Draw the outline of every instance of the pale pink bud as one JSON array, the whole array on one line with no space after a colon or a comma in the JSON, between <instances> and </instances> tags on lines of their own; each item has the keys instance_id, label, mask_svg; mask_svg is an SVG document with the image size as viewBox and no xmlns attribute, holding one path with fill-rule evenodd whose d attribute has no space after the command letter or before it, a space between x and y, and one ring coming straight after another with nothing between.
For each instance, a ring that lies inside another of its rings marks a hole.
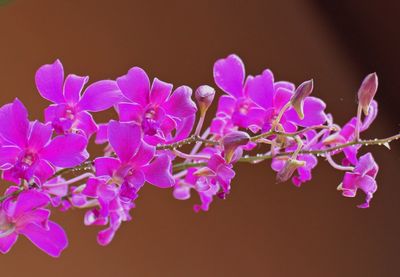
<instances>
[{"instance_id":1,"label":"pale pink bud","mask_svg":"<svg viewBox=\"0 0 400 277\"><path fill-rule=\"evenodd\" d=\"M229 163L234 155L236 149L240 146L245 145L250 141L250 137L246 132L238 131L234 131L230 133L229 133L222 138L222 142L224 149L225 160Z\"/></svg>"},{"instance_id":2,"label":"pale pink bud","mask_svg":"<svg viewBox=\"0 0 400 277\"><path fill-rule=\"evenodd\" d=\"M304 113L303 109L304 103L305 98L309 96L312 93L313 89L313 79L306 81L301 84L296 88L295 92L290 100L293 107L297 113L300 119L304 119Z\"/></svg>"},{"instance_id":3,"label":"pale pink bud","mask_svg":"<svg viewBox=\"0 0 400 277\"><path fill-rule=\"evenodd\" d=\"M307 163L304 161L297 160L295 159L289 158L286 162L283 168L277 173L276 180L279 183L284 182L290 179L294 172L300 167L304 166Z\"/></svg>"},{"instance_id":4,"label":"pale pink bud","mask_svg":"<svg viewBox=\"0 0 400 277\"><path fill-rule=\"evenodd\" d=\"M205 114L205 113L210 106L213 101L215 94L215 89L210 86L206 85L201 85L203 86L199 86L195 92L195 98L198 104L199 108L201 114Z\"/></svg>"},{"instance_id":5,"label":"pale pink bud","mask_svg":"<svg viewBox=\"0 0 400 277\"><path fill-rule=\"evenodd\" d=\"M368 115L369 108L372 101L377 91L378 85L378 78L376 73L371 73L366 76L363 81L358 91L358 98L359 104L362 108L365 115Z\"/></svg>"}]
</instances>

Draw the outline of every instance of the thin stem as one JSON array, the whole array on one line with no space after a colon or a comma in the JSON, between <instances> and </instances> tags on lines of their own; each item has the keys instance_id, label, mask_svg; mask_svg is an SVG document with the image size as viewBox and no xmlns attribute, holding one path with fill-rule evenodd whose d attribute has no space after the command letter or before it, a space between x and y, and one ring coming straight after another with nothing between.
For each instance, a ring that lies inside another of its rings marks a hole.
<instances>
[{"instance_id":1,"label":"thin stem","mask_svg":"<svg viewBox=\"0 0 400 277\"><path fill-rule=\"evenodd\" d=\"M205 155L200 155L196 154L190 155L192 154L187 154L176 149L174 149L172 150L175 155L181 158L188 160L206 160L210 159L210 157Z\"/></svg>"},{"instance_id":2,"label":"thin stem","mask_svg":"<svg viewBox=\"0 0 400 277\"><path fill-rule=\"evenodd\" d=\"M192 149L190 153L191 154L196 154L200 148L202 144L201 142L196 142L195 146ZM202 139L206 139L210 132L210 128L207 128L204 132L202 136L201 137Z\"/></svg>"},{"instance_id":3,"label":"thin stem","mask_svg":"<svg viewBox=\"0 0 400 277\"><path fill-rule=\"evenodd\" d=\"M331 166L336 169L344 171L353 171L354 169L354 167L350 166L343 166L336 163L333 159L329 153L328 153L325 155L326 159Z\"/></svg>"},{"instance_id":4,"label":"thin stem","mask_svg":"<svg viewBox=\"0 0 400 277\"><path fill-rule=\"evenodd\" d=\"M383 145L391 142L391 141L400 139L400 134L381 139L363 140L350 142L331 147L320 150L299 150L298 154L326 155L333 151L340 150L346 147L356 145L362 145L366 146L375 145ZM260 161L271 159L276 156L289 156L293 155L296 151L289 152L282 152L273 154L269 153L261 155L260 154L253 156L245 156L239 159L238 162L244 162L251 163L262 162ZM204 162L194 162L190 163L184 162L185 163L174 164L173 168L175 172L187 169L191 167L198 167L208 165Z\"/></svg>"},{"instance_id":5,"label":"thin stem","mask_svg":"<svg viewBox=\"0 0 400 277\"><path fill-rule=\"evenodd\" d=\"M205 117L205 113L201 115L198 122L196 129L194 134L196 135L194 136L199 136L200 133L203 125L204 123Z\"/></svg>"},{"instance_id":6,"label":"thin stem","mask_svg":"<svg viewBox=\"0 0 400 277\"><path fill-rule=\"evenodd\" d=\"M185 145L190 144L197 142L200 142L212 145L217 145L220 143L215 141L204 139L196 135L193 135L188 138L178 141L174 143L161 145L157 145L157 150L172 150L178 148L179 148Z\"/></svg>"},{"instance_id":7,"label":"thin stem","mask_svg":"<svg viewBox=\"0 0 400 277\"><path fill-rule=\"evenodd\" d=\"M254 142L262 138L265 138L274 135L279 135L289 137L294 137L298 135L300 135L308 131L312 130L323 129L327 129L336 130L336 127L332 126L320 125L316 126L314 126L308 127L298 131L290 133L286 133L277 131L271 130L267 132L251 137L250 140Z\"/></svg>"},{"instance_id":8,"label":"thin stem","mask_svg":"<svg viewBox=\"0 0 400 277\"><path fill-rule=\"evenodd\" d=\"M67 181L62 182L54 184L51 184L51 186L65 185L69 185L82 180L91 177L95 175L91 174L93 173L87 172L80 175Z\"/></svg>"},{"instance_id":9,"label":"thin stem","mask_svg":"<svg viewBox=\"0 0 400 277\"><path fill-rule=\"evenodd\" d=\"M359 141L360 139L360 131L361 119L362 111L362 107L359 103L357 110L357 119L355 129L355 141Z\"/></svg>"},{"instance_id":10,"label":"thin stem","mask_svg":"<svg viewBox=\"0 0 400 277\"><path fill-rule=\"evenodd\" d=\"M278 116L276 118L273 122L271 128L272 131L273 129L273 132L278 124L279 124L282 117L285 111L292 105L291 101L290 101L286 103L279 112Z\"/></svg>"}]
</instances>

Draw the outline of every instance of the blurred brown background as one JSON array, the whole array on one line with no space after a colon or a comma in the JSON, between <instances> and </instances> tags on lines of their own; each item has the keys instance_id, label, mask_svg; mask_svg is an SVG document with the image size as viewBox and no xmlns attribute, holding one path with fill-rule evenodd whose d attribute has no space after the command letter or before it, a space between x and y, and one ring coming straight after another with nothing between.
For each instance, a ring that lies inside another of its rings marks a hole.
<instances>
[{"instance_id":1,"label":"blurred brown background","mask_svg":"<svg viewBox=\"0 0 400 277\"><path fill-rule=\"evenodd\" d=\"M117 77L136 64L142 67L150 74L178 85L185 84L195 87L204 83L212 84L212 65L215 60L235 52L243 58L248 73L257 74L266 66L273 70L277 79L285 79L298 83L313 76L316 83L315 93L326 101L337 122L343 124L355 114L355 94L364 74L377 71L380 77L379 99L381 114L366 136L386 137L399 131L399 83L398 79L400 10L395 1L237 1L93 1L28 1L16 0L0 6L1 41L0 48L0 103L7 103L17 96L29 107L31 118L42 118L42 109L49 104L38 96L33 80L35 69L60 57L67 72L90 75L92 80ZM209 213L193 214L192 205L197 199L182 202L172 199L171 191L144 187L133 214L133 221L123 225L111 245L103 248L95 243L96 228L82 226L82 212L56 213L53 217L64 226L69 236L70 246L59 259L49 258L22 237L9 254L0 257L0 271L3 276L287 276L399 276L398 264L400 257L399 181L400 144L392 144L392 150L371 148L382 169L378 177L379 187L370 209L360 210L354 206L362 201L363 194L355 199L344 199L336 189L342 178L342 173L334 171L322 161L314 173L314 179L299 189L288 183L276 185L268 164L253 166L241 165L228 200L216 201Z\"/></svg>"}]
</instances>

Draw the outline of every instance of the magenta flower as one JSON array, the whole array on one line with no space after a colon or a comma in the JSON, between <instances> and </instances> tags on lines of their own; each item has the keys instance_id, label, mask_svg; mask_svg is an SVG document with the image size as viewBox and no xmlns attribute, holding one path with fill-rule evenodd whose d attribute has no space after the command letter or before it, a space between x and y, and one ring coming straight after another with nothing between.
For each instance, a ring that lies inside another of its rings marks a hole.
<instances>
[{"instance_id":1,"label":"magenta flower","mask_svg":"<svg viewBox=\"0 0 400 277\"><path fill-rule=\"evenodd\" d=\"M305 162L305 165L297 168L297 174L292 177L292 181L295 186L300 187L302 183L309 181L313 178L311 172L313 168L315 168L318 162L317 158L313 155L307 154L301 154L297 156L296 160ZM274 171L279 172L283 169L287 160L287 158L283 159L278 157L272 160L271 166Z\"/></svg>"},{"instance_id":2,"label":"magenta flower","mask_svg":"<svg viewBox=\"0 0 400 277\"><path fill-rule=\"evenodd\" d=\"M54 174L54 166L66 168L73 167L78 165L88 158L88 154L86 150L87 140L84 136L76 134L70 134L56 137L52 140L52 126L49 124L44 124L37 121L29 123L27 111L23 104L16 98L13 103L7 104L0 108L0 135L4 141L0 149L0 169L4 170L3 175L4 179L18 184L20 179L24 179L28 181L32 180L38 184L41 184Z\"/></svg>"},{"instance_id":3,"label":"magenta flower","mask_svg":"<svg viewBox=\"0 0 400 277\"><path fill-rule=\"evenodd\" d=\"M190 190L193 189L198 193L201 201L200 205L195 204L194 209L197 212L201 210L204 211L208 211L210 205L213 200L213 197L217 195L221 198L225 198L228 193L229 195L231 181L234 177L235 173L232 168L232 164L227 163L223 157L213 149L207 148L203 150L202 154L211 154L210 158L207 162L207 166L197 169L192 168L188 170L184 179L177 179L175 185L173 194L176 199L185 200L190 198Z\"/></svg>"},{"instance_id":4,"label":"magenta flower","mask_svg":"<svg viewBox=\"0 0 400 277\"><path fill-rule=\"evenodd\" d=\"M155 78L150 89L150 82L148 77L144 70L138 67L134 67L129 70L127 74L117 79L117 83L123 94L132 103L122 103L118 105L118 111L121 121L132 121L137 123L141 126L144 133L144 140L148 143L154 145L160 143L171 142L185 138L188 136L193 126L197 109L195 103L191 100L192 91L189 87L185 86L178 87L171 95L172 88L172 84L166 83ZM175 135L172 134L175 129Z\"/></svg>"},{"instance_id":5,"label":"magenta flower","mask_svg":"<svg viewBox=\"0 0 400 277\"><path fill-rule=\"evenodd\" d=\"M42 97L54 103L45 110L45 118L46 122L51 122L56 132L60 134L82 131L88 138L97 130L97 126L92 116L89 112L97 112L105 110L111 107L122 99L121 93L115 81L109 80L104 80L96 82L87 87L82 95L82 91L89 79L86 75L85 77L69 74L64 81L64 72L63 67L60 61L56 60L53 64L47 64L40 67L36 73L35 79L37 88Z\"/></svg>"},{"instance_id":6,"label":"magenta flower","mask_svg":"<svg viewBox=\"0 0 400 277\"><path fill-rule=\"evenodd\" d=\"M68 243L66 235L63 229L57 224L48 220L50 215L50 211L44 208L49 204L50 200L47 195L34 190L21 192L16 200L10 199L0 205L0 251L4 254L8 252L17 240L19 235L23 235L27 238L40 249L49 255L55 257L59 257L62 251L67 247ZM16 190L16 187L11 187L8 191L9 194Z\"/></svg>"},{"instance_id":7,"label":"magenta flower","mask_svg":"<svg viewBox=\"0 0 400 277\"><path fill-rule=\"evenodd\" d=\"M249 128L255 132L261 129L264 131L270 130L272 122L279 113L283 106L289 102L294 92L294 87L291 83L285 82L274 82L274 78L272 72L268 69L263 71L262 74L255 76L248 76L245 81L245 69L242 61L237 55L229 55L227 58L218 60L214 66L214 78L216 83L222 90L228 94L221 97L219 102L216 122L213 122L214 132L218 132L218 127L223 127L231 125L220 118L231 119L233 124L239 127L245 128ZM314 97L306 97L304 101L304 118L301 120L293 107L289 108L283 115L281 122L286 132L296 131L297 126L305 127L323 124L326 120L326 115L324 112L326 105L322 100Z\"/></svg>"},{"instance_id":8,"label":"magenta flower","mask_svg":"<svg viewBox=\"0 0 400 277\"><path fill-rule=\"evenodd\" d=\"M130 219L127 215L129 209L117 209L114 207L130 207L130 203L137 198L138 192L146 181L158 187L164 188L173 187L174 181L170 173L171 161L167 154L162 154L155 158L155 147L149 145L142 140L143 136L140 126L131 122L126 122L122 123L115 121L111 121L108 126L108 138L111 146L118 158L108 157L96 158L94 162L96 174L99 177L89 179L83 192L87 196L98 199L100 206L100 210L92 210L87 217L87 224L105 224L108 217L112 221L109 228L105 232L99 234L98 241L103 245L109 243L114 235L115 231L119 228L120 222Z\"/></svg>"},{"instance_id":9,"label":"magenta flower","mask_svg":"<svg viewBox=\"0 0 400 277\"><path fill-rule=\"evenodd\" d=\"M377 184L375 179L379 168L374 159L371 153L364 154L366 155L361 156L353 172L346 172L340 189L342 190L342 195L346 197L355 197L358 189L360 189L366 194L366 198L363 204L358 205L359 208L368 208L371 200L373 196L377 189Z\"/></svg>"}]
</instances>

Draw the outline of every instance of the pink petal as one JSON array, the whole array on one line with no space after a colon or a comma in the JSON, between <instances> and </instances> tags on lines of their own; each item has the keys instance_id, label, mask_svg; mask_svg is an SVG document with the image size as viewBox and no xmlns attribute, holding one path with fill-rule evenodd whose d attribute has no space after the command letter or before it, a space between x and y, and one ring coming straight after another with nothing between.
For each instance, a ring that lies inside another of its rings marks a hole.
<instances>
[{"instance_id":1,"label":"pink petal","mask_svg":"<svg viewBox=\"0 0 400 277\"><path fill-rule=\"evenodd\" d=\"M35 166L34 177L34 181L38 184L40 185L47 181L48 179L54 175L55 171L55 170L48 162L48 161L42 159L40 160L39 160Z\"/></svg>"},{"instance_id":2,"label":"pink petal","mask_svg":"<svg viewBox=\"0 0 400 277\"><path fill-rule=\"evenodd\" d=\"M68 135L59 136L55 137L40 153L41 158L47 160L54 165L60 167L73 167L78 165L88 158L88 153L86 152L87 140L84 136L76 134L66 134Z\"/></svg>"},{"instance_id":3,"label":"pink petal","mask_svg":"<svg viewBox=\"0 0 400 277\"><path fill-rule=\"evenodd\" d=\"M136 154L129 162L132 166L132 167L137 169L142 167L143 166L148 164L153 158L155 154L155 147L148 144L143 141L140 146L138 151Z\"/></svg>"},{"instance_id":4,"label":"pink petal","mask_svg":"<svg viewBox=\"0 0 400 277\"><path fill-rule=\"evenodd\" d=\"M245 87L245 91L248 96L257 104L261 107L265 109L271 108L273 103L274 89L274 83L273 85L274 78L272 72L269 70L264 70L262 74L258 75L251 79L247 79Z\"/></svg>"},{"instance_id":5,"label":"pink petal","mask_svg":"<svg viewBox=\"0 0 400 277\"><path fill-rule=\"evenodd\" d=\"M19 232L24 235L35 245L40 249L49 255L53 257L59 257L64 249L68 246L68 242L67 237L64 230L57 224L49 220L48 225L48 229L46 229L41 226L34 224L30 224L26 225L24 229Z\"/></svg>"},{"instance_id":6,"label":"pink petal","mask_svg":"<svg viewBox=\"0 0 400 277\"><path fill-rule=\"evenodd\" d=\"M63 67L60 61L56 60L53 64L48 64L44 65L38 69L35 76L35 80L37 88L41 96L46 99L52 102L56 103L60 103L64 102L63 91L64 72Z\"/></svg>"},{"instance_id":7,"label":"pink petal","mask_svg":"<svg viewBox=\"0 0 400 277\"><path fill-rule=\"evenodd\" d=\"M378 170L378 166L373 157L371 153L366 153L365 155L361 156L355 168L354 172L355 172L361 175L361 176L368 175L374 178L376 177Z\"/></svg>"},{"instance_id":8,"label":"pink petal","mask_svg":"<svg viewBox=\"0 0 400 277\"><path fill-rule=\"evenodd\" d=\"M236 104L236 99L232 97L227 95L224 95L219 98L218 107L218 113L222 112L228 115L230 115L234 112Z\"/></svg>"},{"instance_id":9,"label":"pink petal","mask_svg":"<svg viewBox=\"0 0 400 277\"><path fill-rule=\"evenodd\" d=\"M20 217L19 217L17 222L16 225L17 230L23 229L26 225L33 223L43 226L45 228L47 228L48 219L50 215L50 211L46 209L38 209L27 212Z\"/></svg>"},{"instance_id":10,"label":"pink petal","mask_svg":"<svg viewBox=\"0 0 400 277\"><path fill-rule=\"evenodd\" d=\"M113 176L114 172L119 168L121 164L119 160L115 158L109 157L101 157L95 159L94 162L96 174L96 176Z\"/></svg>"},{"instance_id":11,"label":"pink petal","mask_svg":"<svg viewBox=\"0 0 400 277\"><path fill-rule=\"evenodd\" d=\"M50 198L45 194L41 192L34 190L27 190L19 194L15 208L13 216L16 220L17 219L22 216L26 213L39 208L42 208L48 205L50 201Z\"/></svg>"},{"instance_id":12,"label":"pink petal","mask_svg":"<svg viewBox=\"0 0 400 277\"><path fill-rule=\"evenodd\" d=\"M22 150L19 147L15 146L11 146L5 145L7 146L1 146L0 149L0 168L1 170L5 170L9 169L13 167L17 161L19 155Z\"/></svg>"},{"instance_id":13,"label":"pink petal","mask_svg":"<svg viewBox=\"0 0 400 277\"><path fill-rule=\"evenodd\" d=\"M100 245L104 246L110 243L112 240L115 234L116 230L114 230L114 229L110 227L106 229L99 232L97 237L97 241Z\"/></svg>"},{"instance_id":14,"label":"pink petal","mask_svg":"<svg viewBox=\"0 0 400 277\"><path fill-rule=\"evenodd\" d=\"M273 98L274 104L274 106L277 112L281 110L285 104L286 106L287 102L289 102L294 92L284 88L278 88L275 93L274 100Z\"/></svg>"},{"instance_id":15,"label":"pink petal","mask_svg":"<svg viewBox=\"0 0 400 277\"><path fill-rule=\"evenodd\" d=\"M168 114L181 118L190 116L196 113L197 110L196 105L191 99L192 93L192 89L186 86L180 86L175 90L164 106Z\"/></svg>"},{"instance_id":16,"label":"pink petal","mask_svg":"<svg viewBox=\"0 0 400 277\"><path fill-rule=\"evenodd\" d=\"M8 253L17 240L18 239L18 235L15 233L13 233L5 237L0 238L0 251L3 255L4 254Z\"/></svg>"},{"instance_id":17,"label":"pink petal","mask_svg":"<svg viewBox=\"0 0 400 277\"><path fill-rule=\"evenodd\" d=\"M28 144L30 148L39 151L50 141L52 134L53 130L51 125L50 123L44 124L38 121L34 121L30 132Z\"/></svg>"},{"instance_id":18,"label":"pink petal","mask_svg":"<svg viewBox=\"0 0 400 277\"><path fill-rule=\"evenodd\" d=\"M139 148L141 141L142 137L142 133L140 128L137 124L131 123L123 123L112 120L108 126L108 131L109 141L112 147L119 158L122 162L126 162L130 160L137 152Z\"/></svg>"},{"instance_id":19,"label":"pink petal","mask_svg":"<svg viewBox=\"0 0 400 277\"><path fill-rule=\"evenodd\" d=\"M13 102L5 105L0 108L0 136L7 141L15 144L21 147L26 146L27 142L29 127L28 113L24 105L16 98Z\"/></svg>"},{"instance_id":20,"label":"pink petal","mask_svg":"<svg viewBox=\"0 0 400 277\"><path fill-rule=\"evenodd\" d=\"M173 142L181 140L188 137L189 136L191 132L196 118L195 115L194 115L183 119L178 125L176 129L176 133L174 138L169 142Z\"/></svg>"},{"instance_id":21,"label":"pink petal","mask_svg":"<svg viewBox=\"0 0 400 277\"><path fill-rule=\"evenodd\" d=\"M128 122L132 121L141 124L144 111L143 107L139 104L135 103L122 103L118 104L118 112L119 118L121 122Z\"/></svg>"},{"instance_id":22,"label":"pink petal","mask_svg":"<svg viewBox=\"0 0 400 277\"><path fill-rule=\"evenodd\" d=\"M296 111L293 109L288 110L285 114L287 119L294 122L298 125L305 127L320 125L326 122L327 117L324 111L327 105L323 101L317 98L313 97L307 97L304 102L304 119L300 120L298 116Z\"/></svg>"},{"instance_id":23,"label":"pink petal","mask_svg":"<svg viewBox=\"0 0 400 277\"><path fill-rule=\"evenodd\" d=\"M78 103L81 97L81 93L84 86L85 86L89 79L89 77L85 76L78 76L74 74L69 74L65 80L63 92L64 94L65 102L72 106L73 106Z\"/></svg>"},{"instance_id":24,"label":"pink petal","mask_svg":"<svg viewBox=\"0 0 400 277\"><path fill-rule=\"evenodd\" d=\"M115 104L122 100L122 95L120 90L116 82L111 80L102 80L104 81L99 81L88 86L83 95L78 105L81 110L85 110L95 112L103 111L111 107Z\"/></svg>"},{"instance_id":25,"label":"pink petal","mask_svg":"<svg viewBox=\"0 0 400 277\"><path fill-rule=\"evenodd\" d=\"M98 130L98 127L96 123L93 118L93 117L90 113L85 111L82 111L77 114L76 123L74 124L76 124L75 128L80 130L84 132L86 137L88 137L88 138Z\"/></svg>"},{"instance_id":26,"label":"pink petal","mask_svg":"<svg viewBox=\"0 0 400 277\"><path fill-rule=\"evenodd\" d=\"M169 96L172 90L172 84L164 82L156 78L155 78L152 85L150 93L150 103L157 104L155 105L160 105L164 103Z\"/></svg>"},{"instance_id":27,"label":"pink petal","mask_svg":"<svg viewBox=\"0 0 400 277\"><path fill-rule=\"evenodd\" d=\"M214 70L213 72L215 81L218 86L227 93L237 98L243 95L242 91L244 79L245 71L244 65L241 59L237 55L231 54L227 58L223 59L219 59L214 65Z\"/></svg>"},{"instance_id":28,"label":"pink petal","mask_svg":"<svg viewBox=\"0 0 400 277\"><path fill-rule=\"evenodd\" d=\"M95 143L98 144L102 144L107 142L108 140L108 134L107 132L108 128L108 124L98 124L98 129L96 135Z\"/></svg>"},{"instance_id":29,"label":"pink petal","mask_svg":"<svg viewBox=\"0 0 400 277\"><path fill-rule=\"evenodd\" d=\"M172 187L174 184L174 180L170 172L170 168L171 164L170 158L166 155L165 154L160 156L153 162L149 165L143 168L143 171L145 175L146 181L153 185L154 185L161 188L165 188Z\"/></svg>"},{"instance_id":30,"label":"pink petal","mask_svg":"<svg viewBox=\"0 0 400 277\"><path fill-rule=\"evenodd\" d=\"M144 70L138 67L134 67L129 70L127 74L118 78L117 79L117 83L122 92L124 96L133 102L137 103L144 107L148 104L149 100L150 86L150 82L148 77Z\"/></svg>"}]
</instances>

